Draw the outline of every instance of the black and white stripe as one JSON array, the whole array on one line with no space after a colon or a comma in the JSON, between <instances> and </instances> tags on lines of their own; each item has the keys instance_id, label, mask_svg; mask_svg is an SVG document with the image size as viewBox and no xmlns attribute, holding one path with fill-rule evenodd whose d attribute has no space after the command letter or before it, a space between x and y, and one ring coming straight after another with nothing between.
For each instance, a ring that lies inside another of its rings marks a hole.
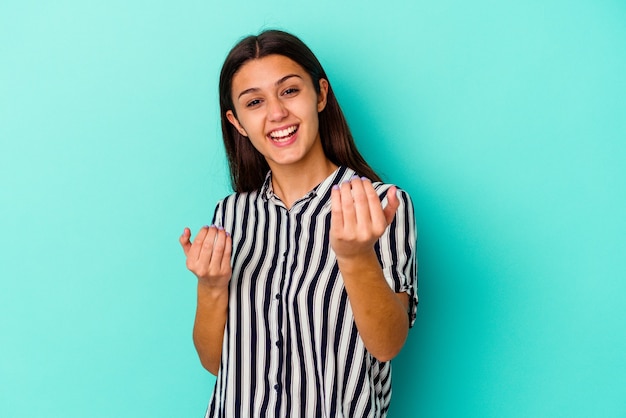
<instances>
[{"instance_id":1,"label":"black and white stripe","mask_svg":"<svg viewBox=\"0 0 626 418\"><path fill-rule=\"evenodd\" d=\"M368 353L359 335L334 254L329 244L330 214L330 194L333 185L349 180L356 173L347 167L341 167L288 210L271 191L270 173L260 191L230 195L218 203L212 223L228 230L233 238L233 273L230 285L229 307L220 367L213 396L205 417L385 417L391 394L391 368L389 362L381 363ZM407 292L410 296L411 326L414 322L417 302L416 230L412 202L406 192L399 190L400 206L392 223L376 245L376 250L388 283L396 292ZM389 185L374 182L376 190L383 200Z\"/></svg>"}]
</instances>

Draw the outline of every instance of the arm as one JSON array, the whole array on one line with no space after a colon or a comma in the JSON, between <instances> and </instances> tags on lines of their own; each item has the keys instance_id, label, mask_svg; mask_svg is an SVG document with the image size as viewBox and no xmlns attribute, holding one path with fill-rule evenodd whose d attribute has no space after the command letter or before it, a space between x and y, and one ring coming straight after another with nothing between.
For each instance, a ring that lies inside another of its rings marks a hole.
<instances>
[{"instance_id":1,"label":"arm","mask_svg":"<svg viewBox=\"0 0 626 418\"><path fill-rule=\"evenodd\" d=\"M191 233L187 227L179 239L187 258L187 268L198 277L197 300L197 307L193 333L194 343L202 364L212 374L217 375L219 369L224 331L227 317L228 299L228 285L232 274L230 260L232 248L232 239L222 228L213 226L202 228L192 242L190 241Z\"/></svg>"},{"instance_id":2,"label":"arm","mask_svg":"<svg viewBox=\"0 0 626 418\"><path fill-rule=\"evenodd\" d=\"M358 331L368 351L380 361L388 361L397 355L406 340L409 328L408 297L407 293L395 293L385 279L374 249L374 245L394 218L399 202L396 193L396 188L392 186L388 191L388 204L383 210L378 196L369 180L354 178L350 181L335 187L332 192L331 227L331 245L335 253L348 295Z\"/></svg>"}]
</instances>

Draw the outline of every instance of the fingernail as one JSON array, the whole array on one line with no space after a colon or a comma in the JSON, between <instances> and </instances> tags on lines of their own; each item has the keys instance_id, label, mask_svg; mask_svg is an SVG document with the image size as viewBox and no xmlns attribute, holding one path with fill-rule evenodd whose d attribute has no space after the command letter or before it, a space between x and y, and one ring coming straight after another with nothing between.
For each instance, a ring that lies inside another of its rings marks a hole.
<instances>
[{"instance_id":1,"label":"fingernail","mask_svg":"<svg viewBox=\"0 0 626 418\"><path fill-rule=\"evenodd\" d=\"M340 189L339 185L335 184L336 185L333 185L332 189L334 190L338 190Z\"/></svg>"},{"instance_id":2,"label":"fingernail","mask_svg":"<svg viewBox=\"0 0 626 418\"><path fill-rule=\"evenodd\" d=\"M357 175L355 175L351 177L351 180L359 179L359 176Z\"/></svg>"},{"instance_id":3,"label":"fingernail","mask_svg":"<svg viewBox=\"0 0 626 418\"><path fill-rule=\"evenodd\" d=\"M220 229L220 231L225 229L222 227L224 226L219 226L217 227L219 231Z\"/></svg>"},{"instance_id":4,"label":"fingernail","mask_svg":"<svg viewBox=\"0 0 626 418\"><path fill-rule=\"evenodd\" d=\"M369 181L370 180L366 177L364 176L360 178L362 179L361 180L365 181Z\"/></svg>"},{"instance_id":5,"label":"fingernail","mask_svg":"<svg viewBox=\"0 0 626 418\"><path fill-rule=\"evenodd\" d=\"M231 237L231 234L227 231L225 232L227 237Z\"/></svg>"}]
</instances>

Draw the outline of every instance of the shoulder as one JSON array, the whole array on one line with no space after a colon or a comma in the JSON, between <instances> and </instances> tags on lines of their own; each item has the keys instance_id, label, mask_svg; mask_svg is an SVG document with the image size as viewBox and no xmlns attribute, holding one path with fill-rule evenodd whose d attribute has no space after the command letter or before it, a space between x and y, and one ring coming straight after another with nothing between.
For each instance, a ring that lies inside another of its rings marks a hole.
<instances>
[{"instance_id":1,"label":"shoulder","mask_svg":"<svg viewBox=\"0 0 626 418\"><path fill-rule=\"evenodd\" d=\"M255 201L259 196L259 191L256 190L251 192L234 192L224 197L218 201L217 206L226 206L234 204L238 202L247 201Z\"/></svg>"},{"instance_id":2,"label":"shoulder","mask_svg":"<svg viewBox=\"0 0 626 418\"><path fill-rule=\"evenodd\" d=\"M225 227L232 228L232 224L239 222L243 219L245 220L248 213L253 212L251 209L259 199L258 192L252 192L238 193L236 192L226 196L217 202L214 212L213 223Z\"/></svg>"},{"instance_id":3,"label":"shoulder","mask_svg":"<svg viewBox=\"0 0 626 418\"><path fill-rule=\"evenodd\" d=\"M381 200L385 199L389 190L393 186L395 186L397 191L397 195L401 203L412 204L410 196L408 192L395 184L379 182L373 182L372 185L381 199Z\"/></svg>"},{"instance_id":4,"label":"shoulder","mask_svg":"<svg viewBox=\"0 0 626 418\"><path fill-rule=\"evenodd\" d=\"M235 192L228 195L218 201L215 208L215 212L220 214L224 217L228 216L229 217L234 216L238 212L246 211L246 209L256 205L258 201L261 197L258 191L254 191L250 192Z\"/></svg>"}]
</instances>

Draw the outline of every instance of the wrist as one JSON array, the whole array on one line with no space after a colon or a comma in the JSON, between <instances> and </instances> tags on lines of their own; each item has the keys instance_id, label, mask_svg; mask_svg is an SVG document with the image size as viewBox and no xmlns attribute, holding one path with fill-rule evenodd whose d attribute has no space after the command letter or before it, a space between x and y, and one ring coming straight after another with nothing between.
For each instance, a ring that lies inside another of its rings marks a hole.
<instances>
[{"instance_id":1,"label":"wrist","mask_svg":"<svg viewBox=\"0 0 626 418\"><path fill-rule=\"evenodd\" d=\"M218 300L224 297L228 298L229 287L228 282L224 285L216 285L213 283L208 283L202 280L198 280L197 290L199 299L200 298L212 300Z\"/></svg>"},{"instance_id":2,"label":"wrist","mask_svg":"<svg viewBox=\"0 0 626 418\"><path fill-rule=\"evenodd\" d=\"M374 268L381 268L376 253L373 248L366 251L347 255L336 255L336 257L340 270L344 273L351 271L359 271L367 269L368 270Z\"/></svg>"}]
</instances>

